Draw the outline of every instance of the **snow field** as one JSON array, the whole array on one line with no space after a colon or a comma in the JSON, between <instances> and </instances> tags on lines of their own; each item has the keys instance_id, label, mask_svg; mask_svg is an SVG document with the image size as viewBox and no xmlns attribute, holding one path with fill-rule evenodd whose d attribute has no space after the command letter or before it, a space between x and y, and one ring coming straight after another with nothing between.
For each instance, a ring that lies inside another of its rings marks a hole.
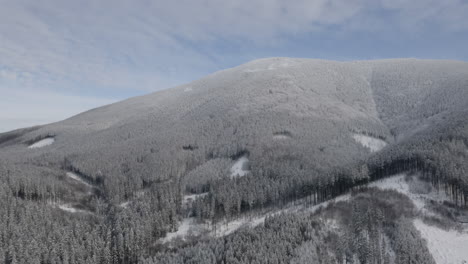
<instances>
[{"instance_id":1,"label":"snow field","mask_svg":"<svg viewBox=\"0 0 468 264\"><path fill-rule=\"evenodd\" d=\"M198 223L196 223L196 219L191 217L192 218L187 218L182 220L179 225L177 231L168 233L166 235L164 238L160 239L160 242L163 244L170 242L177 238L183 240L183 241L190 235L198 235L205 231L206 229L206 225Z\"/></svg>"},{"instance_id":2,"label":"snow field","mask_svg":"<svg viewBox=\"0 0 468 264\"><path fill-rule=\"evenodd\" d=\"M411 199L415 206L420 212L425 213L429 213L425 207L425 205L428 200L432 200L440 202L447 201L449 200L443 191L439 192L438 193L435 189L428 193L419 193L421 194L411 192L409 184L405 180L406 174L400 174L370 183L368 186L371 187L376 187L384 190L388 189L397 191L407 196ZM426 184L426 183L413 176L411 180L416 181L416 184Z\"/></svg>"},{"instance_id":3,"label":"snow field","mask_svg":"<svg viewBox=\"0 0 468 264\"><path fill-rule=\"evenodd\" d=\"M358 134L353 134L353 138L354 140L370 150L371 152L375 152L379 151L384 148L387 144L386 142L380 139L372 137L366 135Z\"/></svg>"},{"instance_id":4,"label":"snow field","mask_svg":"<svg viewBox=\"0 0 468 264\"><path fill-rule=\"evenodd\" d=\"M31 149L40 148L51 145L52 144L56 141L55 140L53 137L48 137L34 143L27 147Z\"/></svg>"},{"instance_id":5,"label":"snow field","mask_svg":"<svg viewBox=\"0 0 468 264\"><path fill-rule=\"evenodd\" d=\"M428 248L437 264L468 264L468 230L466 229L461 232L454 230L444 230L434 226L427 225L420 219L415 219L413 222L416 228L420 231L422 236L428 242ZM395 190L408 196L413 202L418 210L424 214L431 214L425 207L425 203L429 199L441 202L448 200L447 196L442 192L433 191L426 194L415 194L410 191L410 187L405 180L405 174L399 174L399 175L381 180L381 181L371 183L370 186L385 189ZM422 184L422 182L415 177L413 177L417 184Z\"/></svg>"},{"instance_id":6,"label":"snow field","mask_svg":"<svg viewBox=\"0 0 468 264\"><path fill-rule=\"evenodd\" d=\"M249 164L249 159L245 156L243 156L238 159L237 159L233 165L230 170L230 177L233 178L238 177L242 177L246 175L249 171L247 168L248 162Z\"/></svg>"},{"instance_id":7,"label":"snow field","mask_svg":"<svg viewBox=\"0 0 468 264\"><path fill-rule=\"evenodd\" d=\"M468 233L466 230L463 232L459 232L455 230L448 230L448 231L432 226L425 224L421 219L416 219L413 223L417 229L421 232L422 237L427 240L427 246L437 264L468 264Z\"/></svg>"}]
</instances>

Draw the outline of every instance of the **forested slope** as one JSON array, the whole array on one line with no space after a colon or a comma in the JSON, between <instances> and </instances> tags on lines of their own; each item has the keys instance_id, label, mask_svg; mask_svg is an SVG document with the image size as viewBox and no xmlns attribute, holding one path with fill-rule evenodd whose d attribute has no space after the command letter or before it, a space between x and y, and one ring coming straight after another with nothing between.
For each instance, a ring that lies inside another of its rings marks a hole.
<instances>
[{"instance_id":1,"label":"forested slope","mask_svg":"<svg viewBox=\"0 0 468 264\"><path fill-rule=\"evenodd\" d=\"M449 189L456 205L466 205L468 188L468 64L463 62L406 59L396 60L341 62L305 59L272 58L253 61L238 67L218 72L188 84L91 110L57 123L0 134L0 209L6 213L0 217L1 255L10 263L26 244L37 257L48 263L57 245L67 244L70 248L60 248L60 258L79 247L82 255L72 258L99 263L134 263L140 256L153 256L158 249L157 242L165 233L176 230L180 219L187 215L214 222L306 197L314 204L348 191L351 187L401 171L421 171L433 184ZM356 135L385 141L389 146L375 153L356 140ZM248 161L242 165L245 175L233 175L230 169L239 158ZM25 233L14 231L22 227L39 226L32 239ZM184 195L202 194L188 208L184 204ZM43 139L49 139L41 148L27 148ZM40 241L48 241L45 245L34 245Z\"/></svg>"}]
</instances>

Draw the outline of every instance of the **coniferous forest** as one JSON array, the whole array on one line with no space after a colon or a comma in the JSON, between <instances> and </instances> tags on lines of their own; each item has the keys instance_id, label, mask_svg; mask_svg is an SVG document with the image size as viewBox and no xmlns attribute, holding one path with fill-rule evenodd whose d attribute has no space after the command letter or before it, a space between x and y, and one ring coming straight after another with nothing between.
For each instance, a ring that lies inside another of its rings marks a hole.
<instances>
[{"instance_id":1,"label":"coniferous forest","mask_svg":"<svg viewBox=\"0 0 468 264\"><path fill-rule=\"evenodd\" d=\"M463 230L468 220L468 65L464 62L407 59L347 62L303 59L273 58L255 61L211 75L188 84L94 109L57 123L0 133L0 263L97 263L101 264L140 263L400 263L436 263L418 223L447 230ZM397 189L390 186L396 175L400 175Z\"/></svg>"}]
</instances>

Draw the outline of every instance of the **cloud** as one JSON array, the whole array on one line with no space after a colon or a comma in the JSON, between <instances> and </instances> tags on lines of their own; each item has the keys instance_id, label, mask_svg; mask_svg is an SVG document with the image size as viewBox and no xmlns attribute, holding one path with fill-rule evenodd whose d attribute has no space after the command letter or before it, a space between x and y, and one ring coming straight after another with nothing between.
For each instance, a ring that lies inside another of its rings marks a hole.
<instances>
[{"instance_id":1,"label":"cloud","mask_svg":"<svg viewBox=\"0 0 468 264\"><path fill-rule=\"evenodd\" d=\"M122 94L128 95L163 89L198 78L209 73L264 54L275 54L275 48L288 49L296 39L309 39L313 42L320 42L323 35L352 36L363 32L377 36L417 35L425 32L441 34L464 34L468 29L468 2L464 0L240 0L175 0L171 1L151 0L37 0L0 0L0 90L18 91L27 94L40 94L43 90L62 97L72 94L87 94L91 98L81 99L82 103L100 97L123 98ZM339 50L345 50L349 37L342 37L343 45ZM32 102L27 103L31 110L33 105L40 108L45 105ZM72 109L69 105L55 104L57 108ZM353 54L351 49L348 54L340 55L347 58ZM30 116L37 116L34 110ZM71 113L79 109L75 107Z\"/></svg>"},{"instance_id":2,"label":"cloud","mask_svg":"<svg viewBox=\"0 0 468 264\"><path fill-rule=\"evenodd\" d=\"M148 0L84 0L80 1L62 0L29 1L25 0L0 0L0 65L9 67L10 72L29 73L34 86L60 87L71 81L119 89L157 90L174 85L218 68L220 55L212 55L199 51L205 46L216 45L218 41L250 43L258 47L287 42L290 36L324 31L352 33L362 31L378 32L391 30L412 32L420 30L433 30L435 26L444 31L464 31L468 29L468 20L464 17L468 10L468 2L460 0L412 0L235 0L176 0L172 1ZM186 74L190 68L192 73Z\"/></svg>"}]
</instances>

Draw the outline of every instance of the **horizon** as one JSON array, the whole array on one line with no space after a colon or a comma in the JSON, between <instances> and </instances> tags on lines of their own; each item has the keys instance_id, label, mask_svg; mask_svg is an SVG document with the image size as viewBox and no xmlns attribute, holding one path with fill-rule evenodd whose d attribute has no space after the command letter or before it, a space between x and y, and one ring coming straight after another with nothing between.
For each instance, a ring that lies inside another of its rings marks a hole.
<instances>
[{"instance_id":1,"label":"horizon","mask_svg":"<svg viewBox=\"0 0 468 264\"><path fill-rule=\"evenodd\" d=\"M458 62L467 63L468 61L463 60L445 59L418 58L411 57L401 58L382 58L378 59L356 60L334 60L315 58L288 57L287 57L266 57L262 58L259 58L252 60L247 61L235 66L214 71L206 75L196 79L190 80L184 83L179 84L169 87L165 88L155 91L150 91L146 93L134 95L104 104L89 108L77 113L67 116L62 119L46 123L27 126L21 127L17 127L13 129L2 131L0 125L0 134L6 133L20 129L28 128L37 126L41 126L63 121L86 112L102 107L112 104L121 102L126 100L159 92L175 88L186 85L192 82L202 79L215 73L231 69L256 61L270 59L297 59L318 60L340 62L346 63L347 62L379 61L394 60L412 60L435 61L443 61Z\"/></svg>"}]
</instances>

